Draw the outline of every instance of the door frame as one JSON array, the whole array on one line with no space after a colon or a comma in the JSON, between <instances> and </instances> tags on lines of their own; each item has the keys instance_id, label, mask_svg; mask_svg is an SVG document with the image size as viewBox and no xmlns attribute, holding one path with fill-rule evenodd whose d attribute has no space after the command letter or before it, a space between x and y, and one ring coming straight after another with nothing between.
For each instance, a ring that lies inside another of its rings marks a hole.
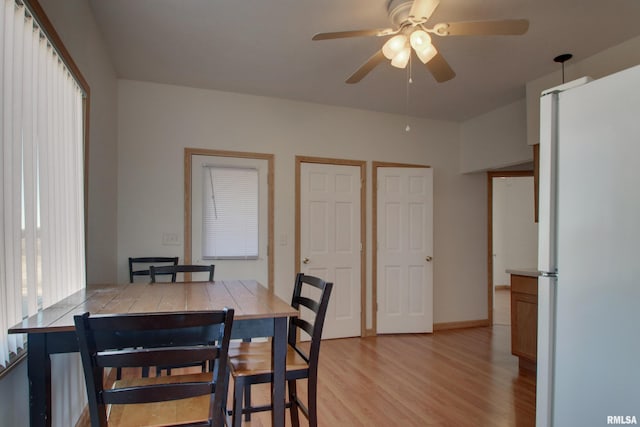
<instances>
[{"instance_id":1,"label":"door frame","mask_svg":"<svg viewBox=\"0 0 640 427\"><path fill-rule=\"evenodd\" d=\"M377 335L377 314L378 310L377 297L377 222L377 198L378 184L377 176L378 168L386 167L407 168L431 168L431 165L424 165L374 161L372 163L372 243L372 284L372 328L366 331L368 336L373 336Z\"/></svg>"},{"instance_id":2,"label":"door frame","mask_svg":"<svg viewBox=\"0 0 640 427\"><path fill-rule=\"evenodd\" d=\"M366 332L366 246L366 207L365 203L366 197L366 161L303 156L295 156L295 235L294 268L296 272L301 259L301 167L302 163L309 163L345 166L355 166L360 168L360 212L361 210L360 220L361 250L360 255L361 295L360 308L361 336L365 336Z\"/></svg>"},{"instance_id":3,"label":"door frame","mask_svg":"<svg viewBox=\"0 0 640 427\"><path fill-rule=\"evenodd\" d=\"M522 177L533 177L535 185L534 170L524 170L522 171L503 171L487 172L487 231L488 229L487 238L488 245L487 248L487 264L488 284L487 288L488 296L488 324L489 326L493 325L493 178L499 178ZM534 189L535 194L537 189Z\"/></svg>"},{"instance_id":4,"label":"door frame","mask_svg":"<svg viewBox=\"0 0 640 427\"><path fill-rule=\"evenodd\" d=\"M195 148L184 148L184 155L184 257L183 257L185 264L192 264L192 193L192 168L193 156L202 156L225 157L266 160L268 169L267 172L267 195L268 199L267 204L267 232L268 280L267 287L270 291L274 291L274 181L273 177L274 171L274 154L229 151ZM190 281L190 273L186 273L185 279Z\"/></svg>"}]
</instances>

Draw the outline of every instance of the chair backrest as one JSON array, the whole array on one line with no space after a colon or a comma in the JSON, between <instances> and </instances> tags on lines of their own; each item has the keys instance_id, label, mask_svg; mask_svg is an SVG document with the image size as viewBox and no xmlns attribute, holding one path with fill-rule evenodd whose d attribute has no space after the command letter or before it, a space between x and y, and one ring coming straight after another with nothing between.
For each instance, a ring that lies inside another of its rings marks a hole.
<instances>
[{"instance_id":1,"label":"chair backrest","mask_svg":"<svg viewBox=\"0 0 640 427\"><path fill-rule=\"evenodd\" d=\"M111 404L130 404L168 401L206 395L211 395L208 425L219 425L224 416L228 383L227 370L227 357L234 312L233 308L215 311L106 315L92 316L88 313L74 316L74 320L85 377L92 426L107 426L107 406ZM154 366L166 363L188 363L209 360L216 368L206 382L198 382L139 385L117 389L105 389L103 382L104 367L114 368Z\"/></svg>"},{"instance_id":2,"label":"chair backrest","mask_svg":"<svg viewBox=\"0 0 640 427\"><path fill-rule=\"evenodd\" d=\"M300 310L301 317L291 317L289 321L288 342L309 364L309 377L317 375L317 370L320 346L324 322L333 284L316 277L297 273L296 280L291 304L293 308ZM298 344L298 332L303 331L310 337L311 341L310 347L308 353ZM310 321L306 320L302 317L307 311L311 313L314 318Z\"/></svg>"},{"instance_id":3,"label":"chair backrest","mask_svg":"<svg viewBox=\"0 0 640 427\"><path fill-rule=\"evenodd\" d=\"M177 265L180 257L129 257L129 269L130 283L133 283L134 279L134 276L149 276L150 274L149 265L153 264L156 265L160 263L168 263L173 265ZM145 268L141 269L134 270L134 264L145 264ZM172 277L172 281L176 281L175 272Z\"/></svg>"},{"instance_id":4,"label":"chair backrest","mask_svg":"<svg viewBox=\"0 0 640 427\"><path fill-rule=\"evenodd\" d=\"M176 282L176 273L209 272L208 279L209 282L213 281L214 274L215 270L215 265L181 265L159 266L150 266L149 270L151 278L151 283L156 283L156 276L162 274L167 275L172 274L172 282Z\"/></svg>"}]
</instances>

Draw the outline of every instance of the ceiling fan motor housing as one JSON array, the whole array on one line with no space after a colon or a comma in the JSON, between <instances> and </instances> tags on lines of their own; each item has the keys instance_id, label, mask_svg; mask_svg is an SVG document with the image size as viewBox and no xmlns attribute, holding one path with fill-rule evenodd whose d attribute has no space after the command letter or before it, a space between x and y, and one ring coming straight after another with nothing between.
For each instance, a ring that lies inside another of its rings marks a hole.
<instances>
[{"instance_id":1,"label":"ceiling fan motor housing","mask_svg":"<svg viewBox=\"0 0 640 427\"><path fill-rule=\"evenodd\" d=\"M389 17L394 26L400 27L409 22L408 20L411 10L414 5L414 0L395 0L390 0L387 7ZM416 8L416 12L422 15L414 17L416 20L420 20L425 17L424 21L429 18L438 5L440 0L415 0L419 2Z\"/></svg>"},{"instance_id":2,"label":"ceiling fan motor housing","mask_svg":"<svg viewBox=\"0 0 640 427\"><path fill-rule=\"evenodd\" d=\"M387 8L389 17L394 26L400 26L408 18L411 7L413 0L390 0Z\"/></svg>"}]
</instances>

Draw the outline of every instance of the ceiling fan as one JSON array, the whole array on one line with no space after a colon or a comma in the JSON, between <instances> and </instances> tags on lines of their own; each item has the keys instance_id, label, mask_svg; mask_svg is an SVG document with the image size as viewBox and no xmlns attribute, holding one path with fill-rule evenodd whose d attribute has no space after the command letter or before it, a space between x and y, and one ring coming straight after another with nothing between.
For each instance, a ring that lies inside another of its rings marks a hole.
<instances>
[{"instance_id":1,"label":"ceiling fan","mask_svg":"<svg viewBox=\"0 0 640 427\"><path fill-rule=\"evenodd\" d=\"M351 84L356 83L363 79L369 72L386 59L391 60L391 65L400 68L405 68L412 54L412 49L438 82L445 82L455 77L455 73L448 63L432 44L430 34L441 36L476 35L522 35L528 30L529 24L528 20L522 19L439 23L430 28L425 25L441 0L390 0L387 8L389 16L395 28L374 29L321 33L314 35L312 40L324 40L364 36L390 37L380 50L373 55L345 81Z\"/></svg>"}]
</instances>

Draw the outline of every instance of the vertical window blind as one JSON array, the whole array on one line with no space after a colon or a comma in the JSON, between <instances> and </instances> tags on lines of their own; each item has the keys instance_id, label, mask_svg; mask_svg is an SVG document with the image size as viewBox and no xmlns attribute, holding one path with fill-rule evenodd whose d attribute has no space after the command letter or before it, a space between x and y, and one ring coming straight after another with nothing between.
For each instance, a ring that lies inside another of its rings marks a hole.
<instances>
[{"instance_id":1,"label":"vertical window blind","mask_svg":"<svg viewBox=\"0 0 640 427\"><path fill-rule=\"evenodd\" d=\"M203 207L203 241L202 256L206 259L254 259L258 257L258 170L254 168L224 167L205 165L203 169L204 186Z\"/></svg>"},{"instance_id":2,"label":"vertical window blind","mask_svg":"<svg viewBox=\"0 0 640 427\"><path fill-rule=\"evenodd\" d=\"M27 7L15 0L0 0L0 151L1 178L0 193L1 210L0 215L0 372L25 348L25 336L7 334L7 329L85 286L84 209L84 135L83 91Z\"/></svg>"}]
</instances>

